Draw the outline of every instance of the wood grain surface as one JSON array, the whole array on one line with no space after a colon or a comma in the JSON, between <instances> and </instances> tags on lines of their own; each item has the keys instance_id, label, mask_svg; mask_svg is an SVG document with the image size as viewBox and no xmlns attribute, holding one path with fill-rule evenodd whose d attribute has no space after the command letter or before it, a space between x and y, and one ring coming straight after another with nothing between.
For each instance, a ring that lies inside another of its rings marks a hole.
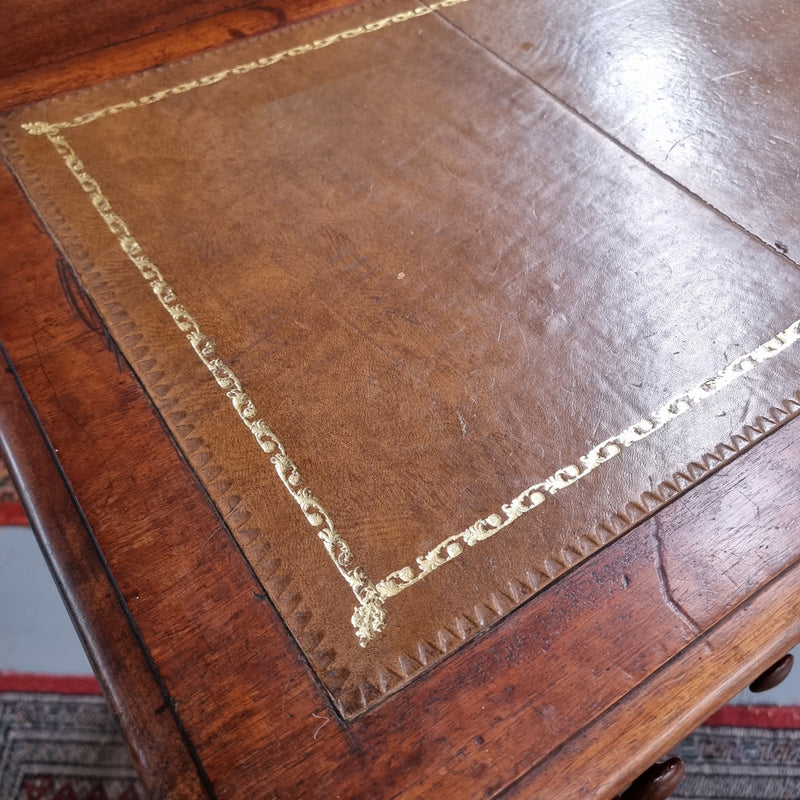
<instances>
[{"instance_id":1,"label":"wood grain surface","mask_svg":"<svg viewBox=\"0 0 800 800\"><path fill-rule=\"evenodd\" d=\"M9 457L9 466L35 533L96 674L108 677L102 682L106 697L125 736L139 772L147 777L152 797L189 798L203 796L205 776L173 712L170 700L106 569L102 555L93 544L91 535L65 481L43 432L38 426L10 364L4 357L0 365L0 450Z\"/></svg>"},{"instance_id":2,"label":"wood grain surface","mask_svg":"<svg viewBox=\"0 0 800 800\"><path fill-rule=\"evenodd\" d=\"M611 797L800 639L800 548L799 423L788 424L573 572L399 694L349 724L337 716L188 466L179 455L146 395L107 335L80 287L6 168L0 170L0 209L5 237L0 273L0 337L15 371L3 373L2 445L15 469L38 533L93 658L106 694L121 717L151 796L159 797ZM196 50L192 24L24 72L22 60L5 88L4 107L144 67ZM228 40L227 28L209 24L203 46Z\"/></svg>"},{"instance_id":3,"label":"wood grain surface","mask_svg":"<svg viewBox=\"0 0 800 800\"><path fill-rule=\"evenodd\" d=\"M244 4L231 0L199 0L189 3L179 3L172 0L132 0L102 4L112 13L105 15L94 6L77 9L71 3L53 0L28 3L17 0L3 0L0 11L5 22L0 76L3 80L0 95L0 110L120 77L275 29L353 4L353 0L281 0L268 4L254 3Z\"/></svg>"},{"instance_id":4,"label":"wood grain surface","mask_svg":"<svg viewBox=\"0 0 800 800\"><path fill-rule=\"evenodd\" d=\"M147 66L151 66L153 51L163 59L166 53L158 51L158 44L173 33L185 40L183 47L196 51L283 26L347 4L350 0L278 0L274 2L242 2L238 0L121 0L103 0L86 9L78 8L68 0L3 0L0 4L0 15L4 21L3 47L0 53L0 78L8 78L16 74L140 39L150 50ZM170 59L178 56L171 52Z\"/></svg>"}]
</instances>

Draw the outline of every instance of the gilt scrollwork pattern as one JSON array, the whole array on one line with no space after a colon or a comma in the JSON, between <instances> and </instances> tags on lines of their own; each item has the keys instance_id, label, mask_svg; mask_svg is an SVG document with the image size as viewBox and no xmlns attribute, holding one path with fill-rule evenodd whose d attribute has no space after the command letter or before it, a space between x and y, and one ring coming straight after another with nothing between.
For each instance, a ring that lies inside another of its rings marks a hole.
<instances>
[{"instance_id":1,"label":"gilt scrollwork pattern","mask_svg":"<svg viewBox=\"0 0 800 800\"><path fill-rule=\"evenodd\" d=\"M283 444L264 419L259 416L255 405L244 389L238 377L218 354L210 339L203 333L197 320L181 303L157 266L147 257L138 241L133 237L127 224L114 210L95 179L89 174L60 129L46 131L47 136L112 233L116 236L122 250L136 267L162 305L231 403L239 418L249 430L263 452L267 454L281 482L300 508L310 526L315 529L331 559L356 596L362 608L368 609L358 616L357 634L364 645L385 626L385 616L375 588L363 568L355 564L351 548L338 533L330 516L313 492L305 483L297 466L288 455Z\"/></svg>"},{"instance_id":2,"label":"gilt scrollwork pattern","mask_svg":"<svg viewBox=\"0 0 800 800\"><path fill-rule=\"evenodd\" d=\"M502 514L493 514L474 523L463 531L444 540L432 550L416 559L416 568L405 566L375 584L379 595L383 600L393 596L419 581L444 564L461 555L465 545L470 547L493 536L555 494L571 486L630 446L654 434L675 419L745 375L759 364L778 355L800 339L800 319L752 351L737 358L712 377L670 399L647 417L629 426L618 434L603 441L578 459L578 463L564 466L542 481L531 486L508 503L501 506Z\"/></svg>"},{"instance_id":3,"label":"gilt scrollwork pattern","mask_svg":"<svg viewBox=\"0 0 800 800\"><path fill-rule=\"evenodd\" d=\"M636 443L643 440L743 376L758 365L782 353L800 339L800 319L762 345L732 361L712 377L672 397L650 415L600 443L576 460L522 491L495 512L483 517L415 559L414 566L404 566L373 584L323 506L273 430L261 416L236 374L218 353L210 338L204 334L197 319L183 306L157 266L149 258L67 140L63 131L156 102L290 59L469 0L442 0L353 28L133 100L93 111L63 122L32 121L21 126L31 135L47 137L119 244L199 358L272 465L277 476L323 544L327 554L358 600L351 621L361 645L365 646L387 626L386 601L420 581L476 545L491 538L559 492L571 486Z\"/></svg>"}]
</instances>

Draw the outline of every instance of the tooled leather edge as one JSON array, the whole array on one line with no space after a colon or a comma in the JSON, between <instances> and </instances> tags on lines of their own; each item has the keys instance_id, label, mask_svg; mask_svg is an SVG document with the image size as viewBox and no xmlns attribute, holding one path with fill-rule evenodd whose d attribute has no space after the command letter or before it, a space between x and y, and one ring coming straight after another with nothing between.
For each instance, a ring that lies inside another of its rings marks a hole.
<instances>
[{"instance_id":1,"label":"tooled leather edge","mask_svg":"<svg viewBox=\"0 0 800 800\"><path fill-rule=\"evenodd\" d=\"M653 489L642 492L637 500L628 501L624 506L596 523L594 529L576 537L574 543L543 559L538 565L526 568L523 576L508 579L504 588L488 589L485 601L475 605L472 610L459 612L447 626L442 626L427 638L419 638L416 654L406 653L397 655L396 670L387 666L377 667L372 680L362 680L350 690L346 689L339 699L340 710L346 717L353 717L365 712L377 701L399 689L426 668L472 639L476 634L500 620L554 580L593 555L597 550L626 533L711 474L732 461L770 433L800 414L800 388L793 396L781 400L725 441L687 463Z\"/></svg>"},{"instance_id":2,"label":"tooled leather edge","mask_svg":"<svg viewBox=\"0 0 800 800\"><path fill-rule=\"evenodd\" d=\"M233 540L248 565L309 659L325 685L332 694L342 687L350 672L335 665L335 651L323 645L324 631L310 624L314 613L305 603L302 593L293 590L291 574L273 552L267 536L260 527L249 524L252 516L246 502L235 490L234 481L229 478L204 440L196 435L196 425L190 420L190 412L181 401L181 393L176 398L172 393L176 387L165 379L149 346L144 344L142 335L137 332L136 325L127 312L114 298L114 293L102 279L95 285L94 294L106 305L108 321L141 382L145 393L153 397L160 415L164 419L195 474L208 492ZM256 595L256 602L266 598Z\"/></svg>"},{"instance_id":3,"label":"tooled leather edge","mask_svg":"<svg viewBox=\"0 0 800 800\"><path fill-rule=\"evenodd\" d=\"M102 279L97 282L96 295L106 303L108 321L116 327L115 335L124 343L141 380L152 387L146 391L158 400L159 407L199 479L215 494L215 502L234 540L244 550L245 544L251 553L243 553L284 619L293 623L293 632L345 716L359 715L380 698L397 690L424 669L472 638L477 632L494 623L546 585L651 514L798 413L800 400L790 397L771 409L775 418L761 417L743 431L673 474L672 478L661 483L657 490L644 492L638 501L632 501L558 553L544 559L537 568L527 569L523 578L509 580L504 590L489 591L486 601L475 606L471 611L457 614L449 626L442 626L432 637L419 639L416 655L398 653L396 667L377 667L371 680L365 678L350 686L348 669L336 667L336 651L323 646L324 633L311 625L312 611L303 605L302 595L291 591L291 576L282 572L280 560L271 558L263 532L246 526L251 515L242 499L236 495L210 451L201 440L193 436L194 428L178 401L169 395L175 387L167 383L125 309L113 299L113 292ZM87 275L97 275L95 265L35 171L25 163L13 137L3 130L4 149L26 168L26 179L46 201L37 203L60 227L59 237L70 249L70 260L79 262ZM346 9L292 26L292 30L348 14L361 6ZM181 63L196 62L219 50L234 50L249 43L238 42L184 59ZM260 38L280 37L287 29L265 32ZM133 82L136 74L111 82L118 85ZM169 64L146 71L146 75L167 71ZM91 94L92 86L67 96ZM0 122L5 129L8 118L17 115L13 111ZM374 0L368 5L377 6L389 0Z\"/></svg>"},{"instance_id":4,"label":"tooled leather edge","mask_svg":"<svg viewBox=\"0 0 800 800\"><path fill-rule=\"evenodd\" d=\"M336 651L324 642L324 630L312 624L313 614L300 593L291 591L292 576L282 569L281 561L270 556L270 546L263 531L247 524L251 515L244 500L233 492L233 486L213 457L212 452L201 439L194 436L195 425L189 421L189 412L180 401L181 393L173 394L176 387L166 380L149 345L145 344L134 322L107 282L35 169L20 151L14 138L0 127L0 140L7 155L9 167L23 179L19 182L27 198L51 237L72 265L76 280L123 351L146 395L150 396L201 484L205 486L232 538L286 624L293 624L292 632L331 695L344 687L350 671L336 664ZM94 282L94 289L89 293L77 267ZM25 188L26 184L36 190L36 201ZM256 554L244 553L245 542ZM104 304L102 311L93 299L93 295Z\"/></svg>"},{"instance_id":5,"label":"tooled leather edge","mask_svg":"<svg viewBox=\"0 0 800 800\"><path fill-rule=\"evenodd\" d=\"M456 614L448 625L442 625L431 635L418 639L415 652L398 653L390 663L375 667L372 675L353 679L350 670L337 664L337 651L325 641L325 630L313 624L314 615L300 593L292 591L292 580L279 559L272 557L264 532L248 524L251 514L205 443L195 435L195 425L189 421L189 412L172 393L176 387L166 380L154 356L130 316L107 283L44 184L16 146L14 138L3 136L6 151L25 172L25 183L34 185L46 226L53 224L59 229L57 237L69 251L69 257L94 283L93 294L104 304L102 318L107 321L148 393L152 396L199 480L207 487L234 541L295 637L344 717L352 718L365 712L377 701L401 688L417 675L496 622L561 575L692 487L695 483L733 459L777 427L800 413L800 391L774 406L726 442L692 460L653 490L648 490L596 524L594 529L576 537L574 543L525 569L524 575L507 579L504 586L486 590L485 600Z\"/></svg>"}]
</instances>

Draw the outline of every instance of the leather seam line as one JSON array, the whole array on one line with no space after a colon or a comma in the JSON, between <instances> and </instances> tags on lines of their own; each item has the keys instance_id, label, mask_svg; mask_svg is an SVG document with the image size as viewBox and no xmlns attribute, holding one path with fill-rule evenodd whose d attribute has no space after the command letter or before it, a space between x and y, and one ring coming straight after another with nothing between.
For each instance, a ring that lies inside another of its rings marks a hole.
<instances>
[{"instance_id":1,"label":"leather seam line","mask_svg":"<svg viewBox=\"0 0 800 800\"><path fill-rule=\"evenodd\" d=\"M456 31L535 87L569 113L590 127L596 132L664 180L707 208L747 236L781 257L794 267L800 270L800 262L796 261L785 252L760 236L682 183L658 167L579 110L491 48L484 42L467 32L438 9L434 8L432 13Z\"/></svg>"}]
</instances>

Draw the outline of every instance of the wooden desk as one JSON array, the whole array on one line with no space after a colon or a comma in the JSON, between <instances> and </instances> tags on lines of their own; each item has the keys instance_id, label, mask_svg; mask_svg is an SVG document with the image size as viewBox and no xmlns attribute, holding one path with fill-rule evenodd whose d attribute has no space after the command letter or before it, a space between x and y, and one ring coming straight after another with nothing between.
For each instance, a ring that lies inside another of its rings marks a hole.
<instances>
[{"instance_id":1,"label":"wooden desk","mask_svg":"<svg viewBox=\"0 0 800 800\"><path fill-rule=\"evenodd\" d=\"M784 426L538 594L502 621L366 713L345 722L331 704L165 426L6 167L0 185L5 240L0 281L0 339L4 348L0 440L43 548L153 797L610 797L800 639L800 488L796 477L800 440L796 421ZM90 30L93 15L73 17L66 60L52 60L63 27L41 28L41 38L16 52L6 70L3 108L131 72L309 14L309 3L285 3L285 15L219 4L154 13L156 24ZM590 123L619 133L623 146L647 160L647 130L634 136L614 115L613 91L602 104L557 76L546 89L569 100ZM747 212L744 192L723 186L716 199L744 239L753 233L769 244L764 212ZM795 226L788 184L776 186L773 212ZM663 180L691 183L691 169L664 169ZM703 198L703 180L690 189Z\"/></svg>"}]
</instances>

